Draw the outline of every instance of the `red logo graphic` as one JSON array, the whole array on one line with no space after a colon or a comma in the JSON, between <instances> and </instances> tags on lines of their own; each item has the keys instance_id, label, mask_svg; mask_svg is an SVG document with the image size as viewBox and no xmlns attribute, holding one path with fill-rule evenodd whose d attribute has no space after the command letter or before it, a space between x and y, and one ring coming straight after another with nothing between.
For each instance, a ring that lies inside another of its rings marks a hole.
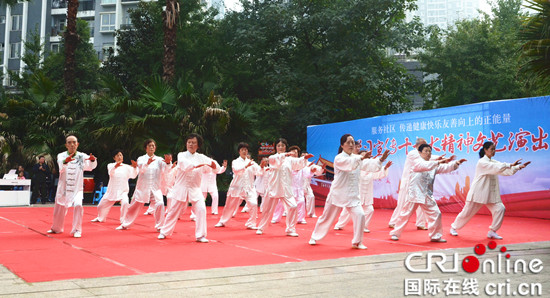
<instances>
[{"instance_id":1,"label":"red logo graphic","mask_svg":"<svg viewBox=\"0 0 550 298\"><path fill-rule=\"evenodd\" d=\"M479 268L480 264L479 259L475 256L467 256L462 263L463 270L469 273L473 273L477 271ZM484 255L487 250L484 244L478 244L474 246L474 250L475 254L480 255L478 256ZM487 246L490 250L496 249L497 245L495 241L490 241ZM507 248L504 246L499 250L503 253L507 251ZM510 258L510 254L506 254L505 258L509 259Z\"/></svg>"}]
</instances>

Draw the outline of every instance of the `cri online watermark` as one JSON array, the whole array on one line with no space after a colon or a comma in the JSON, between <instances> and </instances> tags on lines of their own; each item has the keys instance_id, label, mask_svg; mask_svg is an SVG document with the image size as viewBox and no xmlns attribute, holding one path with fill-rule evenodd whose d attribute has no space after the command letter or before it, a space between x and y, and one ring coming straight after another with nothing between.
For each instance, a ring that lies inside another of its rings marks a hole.
<instances>
[{"instance_id":1,"label":"cri online watermark","mask_svg":"<svg viewBox=\"0 0 550 298\"><path fill-rule=\"evenodd\" d=\"M430 273L435 266L441 273L458 273L461 267L465 272L472 273L479 271L483 274L538 274L544 269L543 262L537 258L529 260L519 259L512 260L504 245L494 259L488 258L481 262L476 256L470 255L461 260L457 252L448 257L444 252L412 253L405 258L405 266L408 271L415 273ZM435 295L441 292L447 295L479 295L480 286L476 278L455 279L451 278L442 280L436 279L405 279L405 296L413 295L417 296L426 295ZM485 294L491 296L497 295L514 296L542 296L542 285L538 283L521 283L515 287L508 278L504 282L495 283L489 282L483 288ZM475 254L481 256L485 254L487 250L486 245L479 244L474 247ZM490 241L487 247L493 251L497 246L495 241ZM416 261L426 259L424 263Z\"/></svg>"}]
</instances>

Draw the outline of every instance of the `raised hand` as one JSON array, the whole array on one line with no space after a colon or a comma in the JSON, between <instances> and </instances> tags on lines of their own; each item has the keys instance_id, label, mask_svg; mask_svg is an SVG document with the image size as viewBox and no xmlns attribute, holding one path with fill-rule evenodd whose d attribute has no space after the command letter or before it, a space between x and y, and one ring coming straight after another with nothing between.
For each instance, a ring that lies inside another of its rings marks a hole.
<instances>
[{"instance_id":1,"label":"raised hand","mask_svg":"<svg viewBox=\"0 0 550 298\"><path fill-rule=\"evenodd\" d=\"M384 169L388 169L393 163L392 161L388 161L385 166Z\"/></svg>"},{"instance_id":2,"label":"raised hand","mask_svg":"<svg viewBox=\"0 0 550 298\"><path fill-rule=\"evenodd\" d=\"M172 155L170 154L165 154L164 156L164 160L166 164L170 164L172 161Z\"/></svg>"},{"instance_id":3,"label":"raised hand","mask_svg":"<svg viewBox=\"0 0 550 298\"><path fill-rule=\"evenodd\" d=\"M149 158L147 164L148 165L150 165L154 160L154 156L153 156Z\"/></svg>"},{"instance_id":4,"label":"raised hand","mask_svg":"<svg viewBox=\"0 0 550 298\"><path fill-rule=\"evenodd\" d=\"M528 162L523 163L525 164L520 165L520 169L522 169L529 165L531 162L532 161L528 161Z\"/></svg>"},{"instance_id":5,"label":"raised hand","mask_svg":"<svg viewBox=\"0 0 550 298\"><path fill-rule=\"evenodd\" d=\"M131 166L135 168L137 168L137 162L135 160L131 160Z\"/></svg>"},{"instance_id":6,"label":"raised hand","mask_svg":"<svg viewBox=\"0 0 550 298\"><path fill-rule=\"evenodd\" d=\"M121 162L117 162L114 167L115 168L117 168L121 166Z\"/></svg>"},{"instance_id":7,"label":"raised hand","mask_svg":"<svg viewBox=\"0 0 550 298\"><path fill-rule=\"evenodd\" d=\"M521 164L521 160L523 159L519 159L515 161L511 166L521 165L519 164Z\"/></svg>"},{"instance_id":8,"label":"raised hand","mask_svg":"<svg viewBox=\"0 0 550 298\"><path fill-rule=\"evenodd\" d=\"M92 162L96 160L96 158L91 152L88 159L88 160L92 161Z\"/></svg>"},{"instance_id":9,"label":"raised hand","mask_svg":"<svg viewBox=\"0 0 550 298\"><path fill-rule=\"evenodd\" d=\"M465 159L461 159L457 161L457 164L460 165L464 162L468 161Z\"/></svg>"},{"instance_id":10,"label":"raised hand","mask_svg":"<svg viewBox=\"0 0 550 298\"><path fill-rule=\"evenodd\" d=\"M386 149L382 155L382 157L380 159L381 162L384 162L387 158L389 156L390 150L388 149Z\"/></svg>"},{"instance_id":11,"label":"raised hand","mask_svg":"<svg viewBox=\"0 0 550 298\"><path fill-rule=\"evenodd\" d=\"M308 159L314 156L313 154L306 154L305 156L304 154L304 159Z\"/></svg>"}]
</instances>

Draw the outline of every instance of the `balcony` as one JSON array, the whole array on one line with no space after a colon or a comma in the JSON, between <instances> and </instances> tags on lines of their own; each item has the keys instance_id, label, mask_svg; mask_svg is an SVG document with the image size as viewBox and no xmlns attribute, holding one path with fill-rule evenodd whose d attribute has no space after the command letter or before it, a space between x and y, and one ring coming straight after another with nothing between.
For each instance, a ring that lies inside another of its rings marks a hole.
<instances>
[{"instance_id":1,"label":"balcony","mask_svg":"<svg viewBox=\"0 0 550 298\"><path fill-rule=\"evenodd\" d=\"M79 1L79 4L78 11L86 11L95 10L95 1L93 0L89 0L91 1ZM68 2L67 0L52 0L52 9L58 9L67 8ZM104 1L106 0L101 0Z\"/></svg>"}]
</instances>

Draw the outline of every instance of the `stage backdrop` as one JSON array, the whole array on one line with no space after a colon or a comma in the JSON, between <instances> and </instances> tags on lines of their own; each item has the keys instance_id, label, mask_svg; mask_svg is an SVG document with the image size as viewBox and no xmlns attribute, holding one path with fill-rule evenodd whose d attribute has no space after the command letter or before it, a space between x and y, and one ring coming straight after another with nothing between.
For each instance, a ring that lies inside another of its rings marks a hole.
<instances>
[{"instance_id":1,"label":"stage backdrop","mask_svg":"<svg viewBox=\"0 0 550 298\"><path fill-rule=\"evenodd\" d=\"M550 219L550 137L550 96L496 101L462 106L376 117L330 124L309 126L307 130L307 150L316 156L312 159L322 158L333 161L337 153L340 137L346 133L352 134L356 140L360 141L364 150L372 150L373 155L379 155L387 148L391 153L389 158L394 164L389 168L389 177L374 182L374 208L392 208L396 206L397 194L406 154L411 150L415 150L413 146L417 137L423 137L433 148L432 154L449 156L456 155L458 159L464 158L469 160L452 173L437 175L434 187L434 195L442 212L458 212L462 210L470 184L474 177L476 164L479 158L478 152L486 140L496 143L496 160L511 163L518 159L533 162L528 167L509 177L500 176L500 186L502 199L507 209L507 215L534 217ZM315 179L312 184L317 196L325 196L331 183ZM484 207L482 212L489 212Z\"/></svg>"}]
</instances>

